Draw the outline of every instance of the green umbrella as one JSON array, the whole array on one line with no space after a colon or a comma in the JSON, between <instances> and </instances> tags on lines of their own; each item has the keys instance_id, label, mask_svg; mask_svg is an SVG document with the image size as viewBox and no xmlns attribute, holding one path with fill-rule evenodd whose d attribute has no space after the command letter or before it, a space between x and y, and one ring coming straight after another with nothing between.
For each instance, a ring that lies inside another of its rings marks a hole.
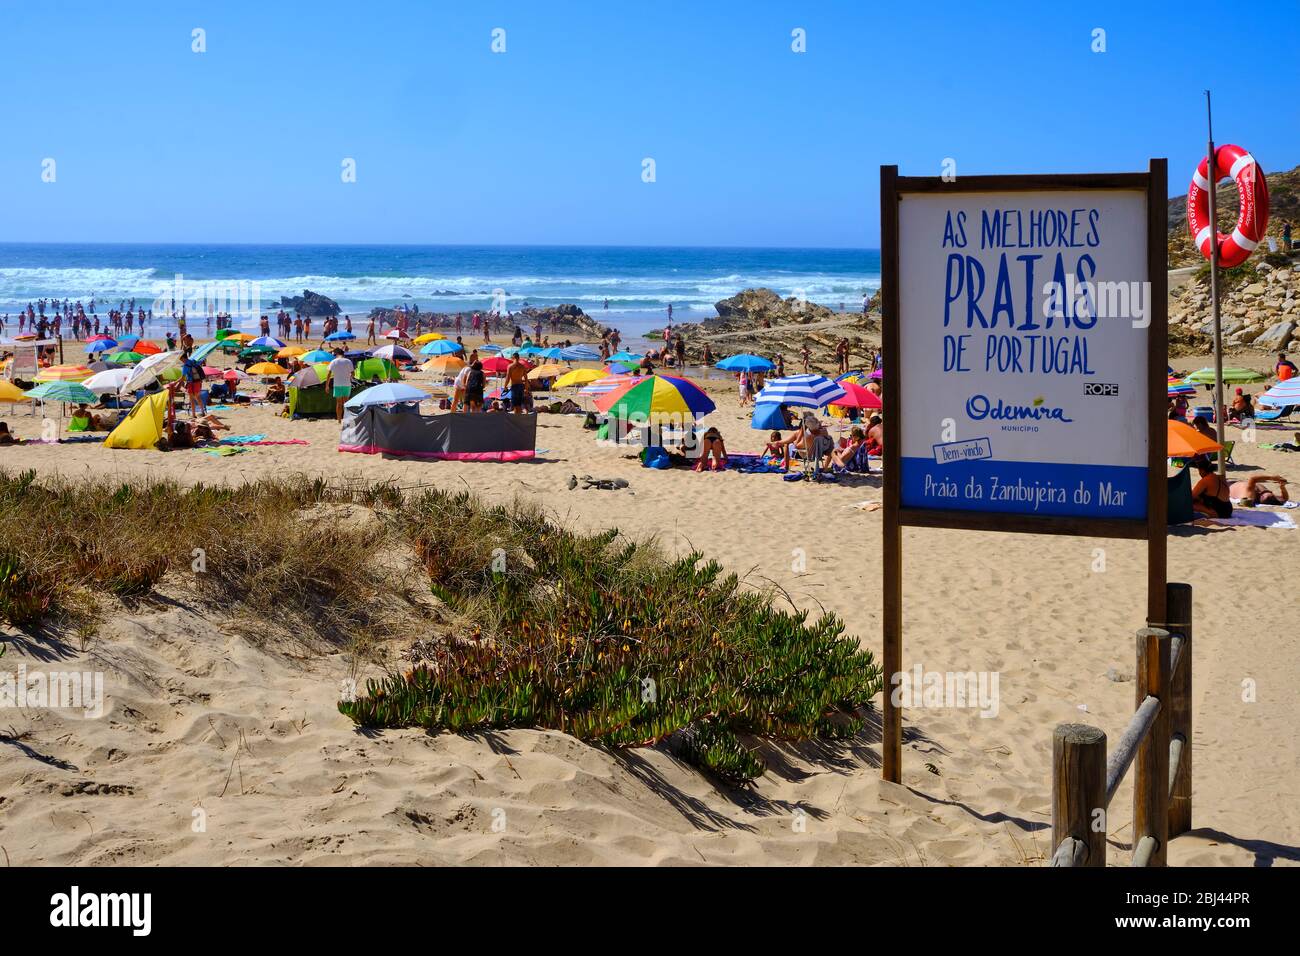
<instances>
[{"instance_id":1,"label":"green umbrella","mask_svg":"<svg viewBox=\"0 0 1300 956\"><path fill-rule=\"evenodd\" d=\"M139 362L145 357L141 354L133 351L124 351L111 354L108 358L115 363L120 364L134 364Z\"/></svg>"},{"instance_id":2,"label":"green umbrella","mask_svg":"<svg viewBox=\"0 0 1300 956\"><path fill-rule=\"evenodd\" d=\"M277 352L276 348L269 346L249 346L238 353L240 358L248 358L255 357L260 355L273 354Z\"/></svg>"},{"instance_id":3,"label":"green umbrella","mask_svg":"<svg viewBox=\"0 0 1300 956\"><path fill-rule=\"evenodd\" d=\"M1228 384L1247 384L1264 382L1268 379L1267 375L1250 369L1235 367L1224 367L1223 372L1223 383ZM1203 368L1187 376L1184 381L1192 384L1203 385L1213 385L1215 381L1214 368Z\"/></svg>"},{"instance_id":4,"label":"green umbrella","mask_svg":"<svg viewBox=\"0 0 1300 956\"><path fill-rule=\"evenodd\" d=\"M69 403L91 403L98 400L95 394L80 383L60 381L42 383L24 393L30 398L45 401L55 401Z\"/></svg>"}]
</instances>

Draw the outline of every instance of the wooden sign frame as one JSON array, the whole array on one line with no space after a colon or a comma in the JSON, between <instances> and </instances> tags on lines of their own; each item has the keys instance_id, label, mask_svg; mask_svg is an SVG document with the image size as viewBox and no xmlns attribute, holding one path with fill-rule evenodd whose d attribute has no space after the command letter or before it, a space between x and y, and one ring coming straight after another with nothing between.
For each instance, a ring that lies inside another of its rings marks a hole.
<instances>
[{"instance_id":1,"label":"wooden sign frame","mask_svg":"<svg viewBox=\"0 0 1300 956\"><path fill-rule=\"evenodd\" d=\"M902 713L892 702L893 677L902 671L903 598L902 527L922 527L1085 536L1147 540L1148 559L1147 626L1164 626L1166 614L1167 536L1167 159L1151 159L1148 172L1128 173L960 176L948 182L942 177L899 177L897 166L882 166L880 185L882 247L883 376L884 424L883 571L883 688L882 775L887 781L901 782ZM1147 514L1145 519L1034 516L991 512L906 508L901 505L901 444L905 411L901 406L899 204L908 194L965 194L985 192L1043 192L1088 190L1145 191L1147 203L1147 263L1150 288L1147 366L1148 441Z\"/></svg>"}]
</instances>

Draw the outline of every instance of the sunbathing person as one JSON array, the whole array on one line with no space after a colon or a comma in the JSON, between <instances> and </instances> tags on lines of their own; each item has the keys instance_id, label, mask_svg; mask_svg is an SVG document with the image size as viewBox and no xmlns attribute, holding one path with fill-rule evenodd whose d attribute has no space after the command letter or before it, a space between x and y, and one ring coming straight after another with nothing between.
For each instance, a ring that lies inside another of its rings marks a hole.
<instances>
[{"instance_id":1,"label":"sunbathing person","mask_svg":"<svg viewBox=\"0 0 1300 956\"><path fill-rule=\"evenodd\" d=\"M1285 478L1275 475L1260 475L1251 477L1245 481L1238 481L1230 483L1229 492L1232 498L1239 499L1239 503L1245 507L1255 507L1261 505L1285 505L1289 500L1288 484ZM1277 493L1265 486L1265 482L1274 482L1279 486Z\"/></svg>"},{"instance_id":2,"label":"sunbathing person","mask_svg":"<svg viewBox=\"0 0 1300 956\"><path fill-rule=\"evenodd\" d=\"M832 453L832 464L841 468L847 468L855 457L858 451L866 443L866 435L862 428L856 426L851 429L849 442L842 448Z\"/></svg>"},{"instance_id":3,"label":"sunbathing person","mask_svg":"<svg viewBox=\"0 0 1300 956\"><path fill-rule=\"evenodd\" d=\"M1196 468L1201 477L1193 489L1193 510L1199 514L1210 517L1228 518L1233 514L1229 484L1217 474L1214 464L1205 456L1198 456L1191 461L1191 466Z\"/></svg>"},{"instance_id":4,"label":"sunbathing person","mask_svg":"<svg viewBox=\"0 0 1300 956\"><path fill-rule=\"evenodd\" d=\"M74 431L91 431L106 430L107 426L96 415L91 412L86 403L80 403L72 415L69 430Z\"/></svg>"},{"instance_id":5,"label":"sunbathing person","mask_svg":"<svg viewBox=\"0 0 1300 956\"><path fill-rule=\"evenodd\" d=\"M719 430L715 427L709 427L701 438L701 456L694 467L694 471L703 471L707 462L710 470L717 471L726 469L727 461L725 445Z\"/></svg>"},{"instance_id":6,"label":"sunbathing person","mask_svg":"<svg viewBox=\"0 0 1300 956\"><path fill-rule=\"evenodd\" d=\"M6 422L0 422L0 445L12 445L21 443L10 431Z\"/></svg>"},{"instance_id":7,"label":"sunbathing person","mask_svg":"<svg viewBox=\"0 0 1300 956\"><path fill-rule=\"evenodd\" d=\"M275 404L284 403L287 399L287 391L283 382L279 381L274 381L268 388L266 398L267 402Z\"/></svg>"}]
</instances>

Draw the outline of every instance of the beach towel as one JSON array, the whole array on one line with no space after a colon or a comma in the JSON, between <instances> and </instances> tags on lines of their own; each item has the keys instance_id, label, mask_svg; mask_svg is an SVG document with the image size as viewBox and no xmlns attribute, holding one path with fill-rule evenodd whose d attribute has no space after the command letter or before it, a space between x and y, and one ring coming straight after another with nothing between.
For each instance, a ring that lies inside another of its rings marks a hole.
<instances>
[{"instance_id":1,"label":"beach towel","mask_svg":"<svg viewBox=\"0 0 1300 956\"><path fill-rule=\"evenodd\" d=\"M1231 518L1208 518L1200 519L1213 524L1232 527L1244 527L1273 528L1295 530L1297 526L1291 515L1284 512L1255 509L1242 509L1234 511Z\"/></svg>"},{"instance_id":2,"label":"beach towel","mask_svg":"<svg viewBox=\"0 0 1300 956\"><path fill-rule=\"evenodd\" d=\"M311 443L302 439L290 439L288 440L271 440L241 441L234 444L242 446L279 446L308 445ZM222 439L219 441L223 444L227 443L228 439Z\"/></svg>"},{"instance_id":3,"label":"beach towel","mask_svg":"<svg viewBox=\"0 0 1300 956\"><path fill-rule=\"evenodd\" d=\"M221 444L232 445L254 444L264 441L266 438L265 434L257 434L253 435L242 435L230 436L220 439Z\"/></svg>"},{"instance_id":4,"label":"beach towel","mask_svg":"<svg viewBox=\"0 0 1300 956\"><path fill-rule=\"evenodd\" d=\"M221 457L225 457L245 453L248 449L238 446L227 446L225 447L210 448L205 450L206 454Z\"/></svg>"}]
</instances>

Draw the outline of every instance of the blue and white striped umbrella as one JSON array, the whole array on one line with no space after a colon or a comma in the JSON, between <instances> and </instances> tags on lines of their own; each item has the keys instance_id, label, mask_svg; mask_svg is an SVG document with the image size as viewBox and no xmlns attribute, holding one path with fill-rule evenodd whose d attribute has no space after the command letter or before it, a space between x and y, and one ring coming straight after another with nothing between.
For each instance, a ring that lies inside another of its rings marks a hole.
<instances>
[{"instance_id":1,"label":"blue and white striped umbrella","mask_svg":"<svg viewBox=\"0 0 1300 956\"><path fill-rule=\"evenodd\" d=\"M1292 377L1273 386L1257 397L1257 401L1262 404L1278 407L1290 405L1300 405L1300 379Z\"/></svg>"},{"instance_id":2,"label":"blue and white striped umbrella","mask_svg":"<svg viewBox=\"0 0 1300 956\"><path fill-rule=\"evenodd\" d=\"M277 349L281 349L285 347L286 343L272 336L261 336L248 343L248 347L269 347Z\"/></svg>"},{"instance_id":3,"label":"blue and white striped umbrella","mask_svg":"<svg viewBox=\"0 0 1300 956\"><path fill-rule=\"evenodd\" d=\"M756 403L771 403L819 408L844 396L846 391L838 384L822 376L813 374L800 374L783 378L770 379L755 398Z\"/></svg>"},{"instance_id":4,"label":"blue and white striped umbrella","mask_svg":"<svg viewBox=\"0 0 1300 956\"><path fill-rule=\"evenodd\" d=\"M600 353L595 349L587 345L578 345L562 350L560 358L567 361L588 362L596 362L600 360Z\"/></svg>"}]
</instances>

